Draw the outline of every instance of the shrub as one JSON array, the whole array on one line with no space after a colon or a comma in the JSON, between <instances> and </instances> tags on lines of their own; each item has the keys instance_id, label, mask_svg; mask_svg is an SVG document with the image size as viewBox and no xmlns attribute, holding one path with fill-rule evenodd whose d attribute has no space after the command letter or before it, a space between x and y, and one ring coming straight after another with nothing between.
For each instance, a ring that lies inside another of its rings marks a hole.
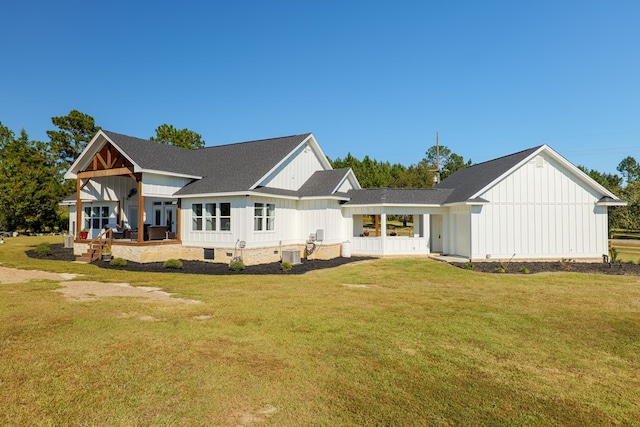
<instances>
[{"instance_id":1,"label":"shrub","mask_svg":"<svg viewBox=\"0 0 640 427\"><path fill-rule=\"evenodd\" d=\"M574 261L573 259L563 258L562 258L559 263L560 266L562 270L568 271L572 270Z\"/></svg>"},{"instance_id":2,"label":"shrub","mask_svg":"<svg viewBox=\"0 0 640 427\"><path fill-rule=\"evenodd\" d=\"M286 272L290 271L292 268L293 267L291 263L287 261L283 261L280 266L281 270L285 271Z\"/></svg>"},{"instance_id":3,"label":"shrub","mask_svg":"<svg viewBox=\"0 0 640 427\"><path fill-rule=\"evenodd\" d=\"M529 274L530 272L530 270L526 267L521 267L519 270L519 272L525 274Z\"/></svg>"},{"instance_id":4,"label":"shrub","mask_svg":"<svg viewBox=\"0 0 640 427\"><path fill-rule=\"evenodd\" d=\"M176 259L169 259L164 262L163 265L164 268L178 269L182 269L183 268L183 264L180 260Z\"/></svg>"},{"instance_id":5,"label":"shrub","mask_svg":"<svg viewBox=\"0 0 640 427\"><path fill-rule=\"evenodd\" d=\"M126 267L127 265L127 260L123 258L118 257L112 259L109 264L112 266L117 267Z\"/></svg>"},{"instance_id":6,"label":"shrub","mask_svg":"<svg viewBox=\"0 0 640 427\"><path fill-rule=\"evenodd\" d=\"M472 262L468 262L465 264L465 268L468 269L473 270L475 266L474 265Z\"/></svg>"},{"instance_id":7,"label":"shrub","mask_svg":"<svg viewBox=\"0 0 640 427\"><path fill-rule=\"evenodd\" d=\"M615 262L620 262L619 253L617 248L613 247L612 246L609 250L610 256L610 262L617 263Z\"/></svg>"},{"instance_id":8,"label":"shrub","mask_svg":"<svg viewBox=\"0 0 640 427\"><path fill-rule=\"evenodd\" d=\"M233 271L240 271L245 269L245 266L243 262L238 260L236 261L232 261L229 266L229 269Z\"/></svg>"},{"instance_id":9,"label":"shrub","mask_svg":"<svg viewBox=\"0 0 640 427\"><path fill-rule=\"evenodd\" d=\"M506 271L506 269L504 267L500 266L498 267L496 267L495 270L496 273L505 273Z\"/></svg>"},{"instance_id":10,"label":"shrub","mask_svg":"<svg viewBox=\"0 0 640 427\"><path fill-rule=\"evenodd\" d=\"M35 251L38 255L47 256L51 255L52 251L51 248L50 243L46 242L42 242L35 247Z\"/></svg>"}]
</instances>

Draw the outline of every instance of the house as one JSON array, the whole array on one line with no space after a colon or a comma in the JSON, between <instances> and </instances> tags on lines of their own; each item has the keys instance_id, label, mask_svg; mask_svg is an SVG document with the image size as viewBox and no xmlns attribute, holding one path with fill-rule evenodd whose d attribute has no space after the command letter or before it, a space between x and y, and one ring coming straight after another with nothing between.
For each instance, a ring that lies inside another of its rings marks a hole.
<instances>
[{"instance_id":1,"label":"house","mask_svg":"<svg viewBox=\"0 0 640 427\"><path fill-rule=\"evenodd\" d=\"M97 133L65 175L69 179L77 179L77 193L62 202L70 206L70 229L75 234L74 253L81 254L108 224L117 225L120 230L112 246L114 255L137 261L158 261L170 258L203 259L224 262L241 255L247 265L277 261L286 253L299 253L303 257L332 258L342 255L424 255L434 253L458 255L471 260L500 259L601 259L608 249L607 207L625 204L546 145L533 148L460 170L432 189L362 189L352 169L333 169L313 135L305 134L190 150L101 130ZM413 236L395 236L386 230L388 215L413 215ZM366 236L363 230L372 217L375 224L374 236Z\"/></svg>"}]
</instances>

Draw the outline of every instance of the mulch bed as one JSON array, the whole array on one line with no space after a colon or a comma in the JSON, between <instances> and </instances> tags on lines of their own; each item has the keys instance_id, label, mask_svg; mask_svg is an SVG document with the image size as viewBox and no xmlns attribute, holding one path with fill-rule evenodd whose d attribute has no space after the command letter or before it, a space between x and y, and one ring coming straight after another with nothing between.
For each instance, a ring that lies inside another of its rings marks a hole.
<instances>
[{"instance_id":1,"label":"mulch bed","mask_svg":"<svg viewBox=\"0 0 640 427\"><path fill-rule=\"evenodd\" d=\"M335 267L355 262L374 259L370 257L357 257L345 258L341 257L329 260L302 260L301 264L296 265L288 272L281 271L279 262L257 265L245 266L245 270L235 271L230 270L228 264L186 260L181 260L184 268L180 269L163 268L163 262L140 263L127 261L127 267L115 267L106 262L101 260L91 263L101 268L127 271L173 273L203 274L216 275L248 275L303 274L310 271ZM25 253L32 258L67 261L75 261L72 248L64 248L64 244L51 244L51 254L47 256L39 255L34 250L30 250Z\"/></svg>"},{"instance_id":2,"label":"mulch bed","mask_svg":"<svg viewBox=\"0 0 640 427\"><path fill-rule=\"evenodd\" d=\"M640 265L636 264L618 263L589 263L583 262L558 261L554 262L512 262L503 264L495 262L483 262L473 263L473 271L488 273L500 273L496 270L506 265L506 274L525 274L528 269L528 274L546 272L572 272L602 274L619 275L640 275ZM458 268L470 268L466 263L450 263Z\"/></svg>"},{"instance_id":3,"label":"mulch bed","mask_svg":"<svg viewBox=\"0 0 640 427\"><path fill-rule=\"evenodd\" d=\"M139 263L128 261L127 267L113 267L108 262L100 261L92 263L102 268L118 270L148 272L203 274L218 275L241 274L258 275L273 274L303 274L310 271L335 267L355 262L374 259L370 257L359 257L343 258L339 257L331 260L302 260L302 264L294 265L290 272L281 271L279 262L259 265L246 266L244 270L232 272L227 264L182 260L183 268L178 270L174 269L164 268L162 262L144 263ZM640 276L640 265L623 263L592 263L566 262L555 261L557 262L513 262L506 264L506 274L524 274L527 268L528 274L546 272L574 272L619 275L633 275ZM61 244L51 244L52 255L44 256L40 255L31 250L26 252L28 256L34 258L67 261L75 261L72 249L66 248ZM498 273L497 269L503 265L496 262L473 263L473 271L488 273ZM468 268L467 263L452 263L450 264L463 269Z\"/></svg>"}]
</instances>

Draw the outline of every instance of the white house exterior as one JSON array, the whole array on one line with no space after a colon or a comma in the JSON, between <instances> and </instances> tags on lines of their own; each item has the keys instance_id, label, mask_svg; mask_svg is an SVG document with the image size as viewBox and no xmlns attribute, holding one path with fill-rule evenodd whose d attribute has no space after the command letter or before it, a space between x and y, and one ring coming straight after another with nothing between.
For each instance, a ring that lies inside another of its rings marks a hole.
<instances>
[{"instance_id":1,"label":"white house exterior","mask_svg":"<svg viewBox=\"0 0 640 427\"><path fill-rule=\"evenodd\" d=\"M546 145L534 148L460 170L433 189L362 189L351 169L333 169L312 134L307 134L191 150L160 144L107 131L99 131L67 173L66 178L77 178L77 193L64 201L71 208L70 227L76 237L74 248L79 255L107 224L116 224L122 231L113 243L113 254L138 261L157 261L170 258L203 259L226 262L240 254L247 264L280 261L284 251L299 251L302 257L332 258L344 254L380 256L441 253L461 256L471 260L520 259L600 259L608 250L607 206L625 204ZM414 215L413 236L393 236L386 232L387 215ZM375 217L380 231L379 236L363 236L364 218Z\"/></svg>"}]
</instances>

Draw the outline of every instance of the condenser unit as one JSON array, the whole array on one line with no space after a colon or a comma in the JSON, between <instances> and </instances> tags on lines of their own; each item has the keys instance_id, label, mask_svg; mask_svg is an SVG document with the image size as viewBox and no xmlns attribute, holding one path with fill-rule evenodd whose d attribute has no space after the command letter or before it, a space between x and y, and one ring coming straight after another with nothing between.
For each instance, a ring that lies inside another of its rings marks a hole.
<instances>
[{"instance_id":1,"label":"condenser unit","mask_svg":"<svg viewBox=\"0 0 640 427\"><path fill-rule=\"evenodd\" d=\"M300 251L296 249L284 249L286 250L282 250L282 261L284 262L288 262L292 265L296 265L301 263L300 256Z\"/></svg>"}]
</instances>

